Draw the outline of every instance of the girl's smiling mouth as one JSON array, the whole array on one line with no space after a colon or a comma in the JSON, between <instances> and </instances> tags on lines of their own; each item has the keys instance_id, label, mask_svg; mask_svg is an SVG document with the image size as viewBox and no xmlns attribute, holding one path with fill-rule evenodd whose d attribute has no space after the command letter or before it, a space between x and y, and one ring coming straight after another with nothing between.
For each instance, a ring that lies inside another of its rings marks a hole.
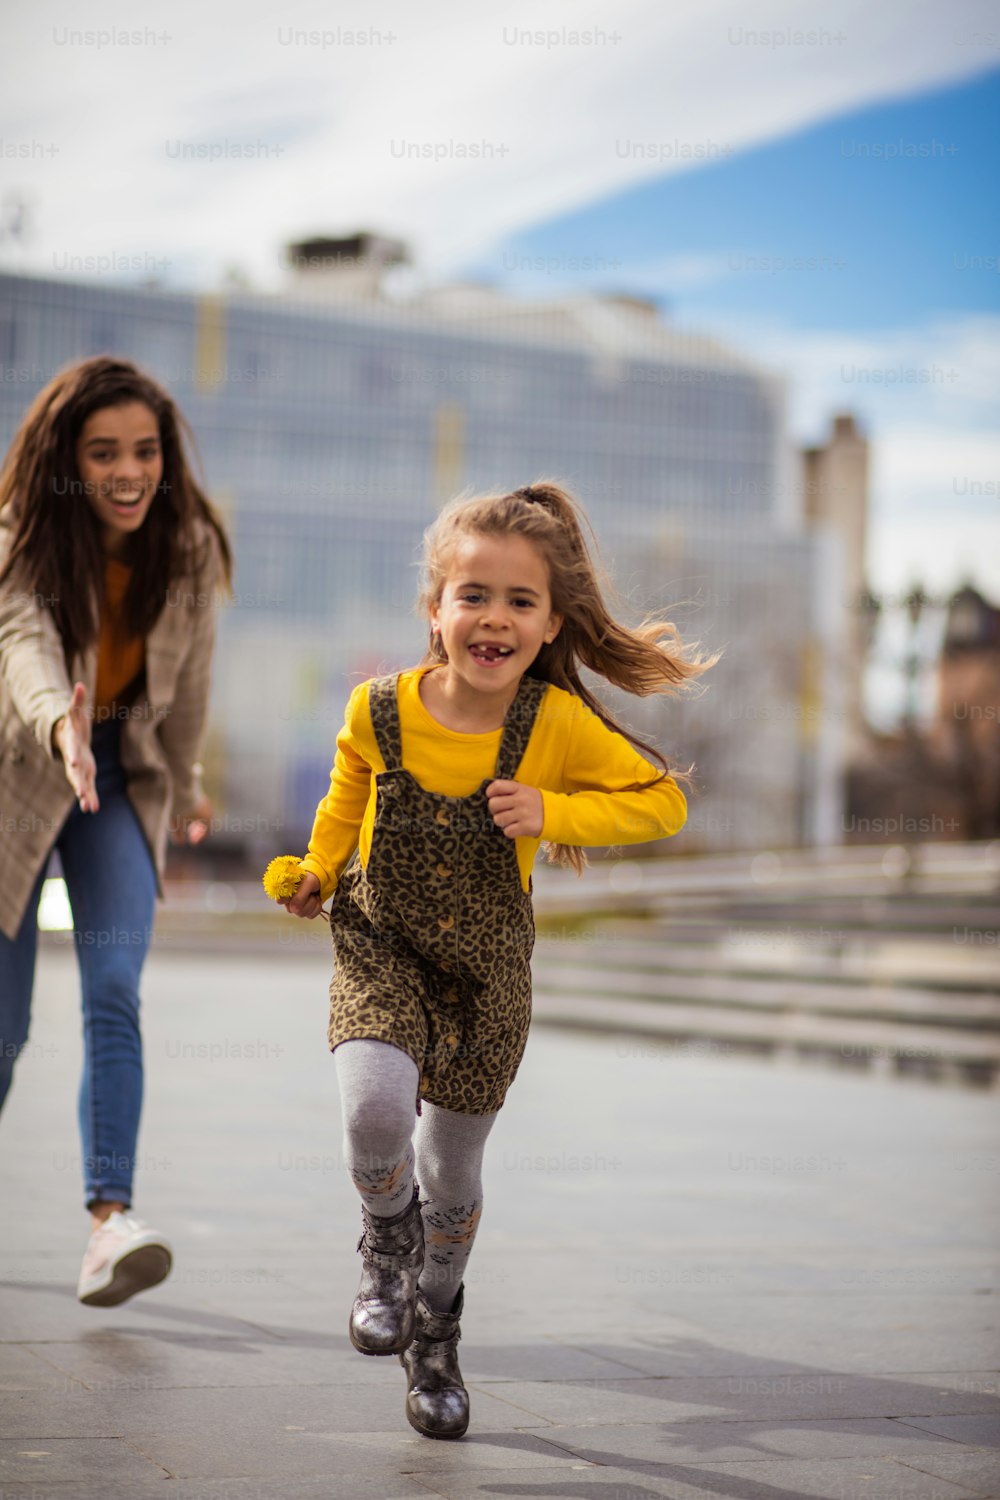
<instances>
[{"instance_id":1,"label":"girl's smiling mouth","mask_svg":"<svg viewBox=\"0 0 1000 1500\"><path fill-rule=\"evenodd\" d=\"M495 665L509 657L514 652L512 647L489 643L473 643L469 648L470 653L477 662L486 665Z\"/></svg>"}]
</instances>

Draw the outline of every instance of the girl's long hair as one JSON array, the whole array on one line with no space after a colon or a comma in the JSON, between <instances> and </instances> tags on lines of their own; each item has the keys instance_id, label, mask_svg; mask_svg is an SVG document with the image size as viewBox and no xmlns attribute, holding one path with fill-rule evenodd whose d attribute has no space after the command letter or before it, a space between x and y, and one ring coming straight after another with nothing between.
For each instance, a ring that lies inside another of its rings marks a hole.
<instances>
[{"instance_id":1,"label":"girl's long hair","mask_svg":"<svg viewBox=\"0 0 1000 1500\"><path fill-rule=\"evenodd\" d=\"M129 538L130 579L123 603L125 623L131 634L146 637L163 609L171 581L203 566L214 537L226 586L231 581L232 552L220 517L192 474L186 448L193 445L189 428L166 390L132 363L112 356L97 356L65 367L37 394L20 425L0 473L0 512L11 524L12 540L0 581L12 581L44 603L52 613L61 638L67 667L97 639L105 568L98 518L86 499L76 460L76 446L84 423L95 411L139 401L149 407L157 418L163 463L162 478L141 528Z\"/></svg>"},{"instance_id":2,"label":"girl's long hair","mask_svg":"<svg viewBox=\"0 0 1000 1500\"><path fill-rule=\"evenodd\" d=\"M521 536L535 544L547 564L553 612L564 619L555 641L543 645L527 675L553 684L579 697L606 726L624 737L663 769L653 781L633 784L632 791L654 785L670 776L690 786L692 769L672 772L661 752L620 723L581 681L580 670L585 667L615 686L637 696L681 694L719 659L721 652L705 658L694 654L694 645L684 645L673 622L650 616L633 628L622 624L611 614L604 595L615 596L606 574L588 548L583 526L593 533L580 507L565 489L544 479L509 494L457 499L446 506L424 536L423 579L418 608L425 617L439 603L454 547L465 535ZM582 848L551 843L547 848L547 859L582 871L587 861ZM432 631L422 666L448 660L439 635Z\"/></svg>"}]
</instances>

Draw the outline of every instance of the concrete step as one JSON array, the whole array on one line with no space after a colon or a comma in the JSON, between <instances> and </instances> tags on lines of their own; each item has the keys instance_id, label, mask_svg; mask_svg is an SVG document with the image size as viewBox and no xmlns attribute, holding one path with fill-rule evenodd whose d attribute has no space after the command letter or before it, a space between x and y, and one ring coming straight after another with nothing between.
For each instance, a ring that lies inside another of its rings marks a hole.
<instances>
[{"instance_id":1,"label":"concrete step","mask_svg":"<svg viewBox=\"0 0 1000 1500\"><path fill-rule=\"evenodd\" d=\"M818 851L769 851L718 858L621 859L615 862L596 861L579 880L540 865L535 884L540 910L567 913L586 909L637 910L696 903L704 905L731 900L787 900L897 897L922 900L946 896L963 902L978 897L996 902L1000 891L1000 842L960 846L924 845L908 849L899 846Z\"/></svg>"},{"instance_id":2,"label":"concrete step","mask_svg":"<svg viewBox=\"0 0 1000 1500\"><path fill-rule=\"evenodd\" d=\"M676 973L662 968L652 973L627 964L582 966L540 956L533 962L533 982L535 993L576 996L616 1004L624 997L657 1009L695 1005L761 1012L773 1018L790 1013L876 1019L907 1027L918 1025L991 1032L1000 1037L1000 997L993 993L951 994L901 986L803 982L799 980L728 975L724 973Z\"/></svg>"},{"instance_id":3,"label":"concrete step","mask_svg":"<svg viewBox=\"0 0 1000 1500\"><path fill-rule=\"evenodd\" d=\"M913 986L922 990L977 991L1000 998L1000 959L996 951L961 946L932 939L882 942L842 941L846 935L824 928L719 928L714 942L680 939L664 928L655 940L635 935L649 932L649 924L599 926L539 935L535 948L535 963L585 962L588 967L603 970L623 967L651 972L706 974L780 979L797 976L833 985L871 984Z\"/></svg>"},{"instance_id":4,"label":"concrete step","mask_svg":"<svg viewBox=\"0 0 1000 1500\"><path fill-rule=\"evenodd\" d=\"M1000 1037L941 1027L907 1027L858 1017L846 1019L801 1013L774 1014L712 1006L656 1005L623 997L612 1002L589 1000L579 995L537 990L533 1007L533 1024L612 1033L623 1038L619 1046L635 1045L627 1037L642 1037L647 1044L670 1045L700 1043L715 1051L785 1055L861 1068L871 1068L992 1087L1000 1080Z\"/></svg>"}]
</instances>

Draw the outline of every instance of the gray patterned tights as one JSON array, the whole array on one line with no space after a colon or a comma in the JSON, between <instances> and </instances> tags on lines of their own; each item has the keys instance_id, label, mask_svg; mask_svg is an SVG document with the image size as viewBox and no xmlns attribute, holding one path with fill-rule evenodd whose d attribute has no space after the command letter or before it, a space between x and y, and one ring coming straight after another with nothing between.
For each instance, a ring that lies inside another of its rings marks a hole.
<instances>
[{"instance_id":1,"label":"gray patterned tights","mask_svg":"<svg viewBox=\"0 0 1000 1500\"><path fill-rule=\"evenodd\" d=\"M414 1174L420 1186L426 1246L425 1265L418 1285L432 1309L442 1314L450 1311L474 1243L482 1208L481 1168L485 1143L498 1113L476 1116L441 1109L424 1100L419 1120L415 1110L418 1070L406 1053L390 1044L368 1039L340 1043L334 1053L342 1104L344 1129L343 1150L347 1167L369 1213L386 1218L401 1212L411 1198Z\"/></svg>"}]
</instances>

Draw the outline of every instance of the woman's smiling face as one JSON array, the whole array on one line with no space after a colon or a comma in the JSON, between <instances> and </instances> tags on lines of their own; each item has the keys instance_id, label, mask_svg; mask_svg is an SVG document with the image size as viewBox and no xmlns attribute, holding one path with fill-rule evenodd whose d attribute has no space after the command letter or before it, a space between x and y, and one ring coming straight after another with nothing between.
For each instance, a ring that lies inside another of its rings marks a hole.
<instances>
[{"instance_id":1,"label":"woman's smiling face","mask_svg":"<svg viewBox=\"0 0 1000 1500\"><path fill-rule=\"evenodd\" d=\"M139 530L145 519L163 475L163 461L158 422L154 412L144 402L132 401L124 404L101 408L90 415L83 424L76 446L76 461L85 496L101 525L102 543L106 555L120 557L124 555L128 536Z\"/></svg>"},{"instance_id":2,"label":"woman's smiling face","mask_svg":"<svg viewBox=\"0 0 1000 1500\"><path fill-rule=\"evenodd\" d=\"M547 565L537 546L522 536L464 535L454 547L439 603L430 612L431 627L440 633L448 664L463 684L477 692L491 695L508 691L530 667L543 645L555 639L563 620L553 612Z\"/></svg>"}]
</instances>

